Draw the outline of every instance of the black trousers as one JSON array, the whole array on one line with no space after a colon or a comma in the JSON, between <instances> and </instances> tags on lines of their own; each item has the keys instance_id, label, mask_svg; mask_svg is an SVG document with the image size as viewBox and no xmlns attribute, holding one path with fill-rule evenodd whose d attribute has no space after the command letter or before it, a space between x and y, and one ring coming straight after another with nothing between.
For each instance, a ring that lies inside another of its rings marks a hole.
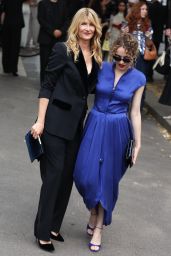
<instances>
[{"instance_id":1,"label":"black trousers","mask_svg":"<svg viewBox=\"0 0 171 256\"><path fill-rule=\"evenodd\" d=\"M21 27L17 28L9 27L4 27L2 33L2 63L4 72L9 73L14 72L14 73L18 71L18 60L20 47L21 35Z\"/></svg>"},{"instance_id":2,"label":"black trousers","mask_svg":"<svg viewBox=\"0 0 171 256\"><path fill-rule=\"evenodd\" d=\"M68 203L73 183L73 174L74 166L80 142L82 130L80 127L77 132L76 136L72 141L68 141L64 139L51 135L46 132L45 131L42 137L42 140L45 152L40 161L40 168L42 181L42 185L41 190L37 216L35 222L34 231L35 235L38 239L48 241L50 238L50 232L52 231L59 232L63 219Z\"/></svg>"}]
</instances>

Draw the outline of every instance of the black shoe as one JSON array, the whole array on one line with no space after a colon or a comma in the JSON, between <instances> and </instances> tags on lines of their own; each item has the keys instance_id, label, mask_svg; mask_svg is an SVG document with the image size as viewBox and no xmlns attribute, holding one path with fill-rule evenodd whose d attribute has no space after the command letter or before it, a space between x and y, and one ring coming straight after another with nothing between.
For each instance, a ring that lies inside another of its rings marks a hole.
<instances>
[{"instance_id":1,"label":"black shoe","mask_svg":"<svg viewBox=\"0 0 171 256\"><path fill-rule=\"evenodd\" d=\"M50 252L54 251L55 249L52 243L48 244L42 244L41 245L40 240L37 239L38 244L41 249L45 251Z\"/></svg>"},{"instance_id":2,"label":"black shoe","mask_svg":"<svg viewBox=\"0 0 171 256\"><path fill-rule=\"evenodd\" d=\"M64 242L64 239L60 234L59 232L57 236L56 236L51 233L50 236L51 239L61 242Z\"/></svg>"},{"instance_id":3,"label":"black shoe","mask_svg":"<svg viewBox=\"0 0 171 256\"><path fill-rule=\"evenodd\" d=\"M13 72L13 74L12 72L13 76L16 76L17 78L18 74L17 72Z\"/></svg>"}]
</instances>

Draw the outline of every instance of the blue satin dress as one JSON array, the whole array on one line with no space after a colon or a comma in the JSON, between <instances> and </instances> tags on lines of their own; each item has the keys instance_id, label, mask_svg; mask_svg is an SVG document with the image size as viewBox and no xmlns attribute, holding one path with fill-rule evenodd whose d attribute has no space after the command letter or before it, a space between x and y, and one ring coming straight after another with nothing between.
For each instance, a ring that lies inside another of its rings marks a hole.
<instances>
[{"instance_id":1,"label":"blue satin dress","mask_svg":"<svg viewBox=\"0 0 171 256\"><path fill-rule=\"evenodd\" d=\"M138 88L146 84L146 80L144 74L134 68L130 68L120 79L113 90L114 78L114 63L104 62L98 76L98 82L96 88L96 93L94 105L86 121L83 137L77 158L74 173L74 179L76 187L83 198L85 204L88 209L95 208L100 202L105 211L104 218L104 225L109 225L112 220L112 212L115 206L118 196L118 189L119 183L127 168L128 167L125 160L126 149L129 139L133 136L131 123L128 117L128 108L134 94Z\"/></svg>"}]
</instances>

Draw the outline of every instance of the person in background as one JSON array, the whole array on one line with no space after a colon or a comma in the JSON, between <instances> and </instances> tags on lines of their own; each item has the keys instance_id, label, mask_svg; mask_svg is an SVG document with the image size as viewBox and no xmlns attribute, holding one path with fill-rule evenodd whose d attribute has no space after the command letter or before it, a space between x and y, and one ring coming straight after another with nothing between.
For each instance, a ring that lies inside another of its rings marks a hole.
<instances>
[{"instance_id":1,"label":"person in background","mask_svg":"<svg viewBox=\"0 0 171 256\"><path fill-rule=\"evenodd\" d=\"M43 0L39 2L38 7L38 19L40 26L40 28L38 37L38 41L40 49L40 78L41 82L43 81L44 77L45 69L47 65L50 54L53 47L56 42L61 42L65 40L66 38L66 34L69 24L68 10L67 6L67 2L62 0Z\"/></svg>"},{"instance_id":2,"label":"person in background","mask_svg":"<svg viewBox=\"0 0 171 256\"><path fill-rule=\"evenodd\" d=\"M4 13L4 6L3 1L5 0L0 0L0 24L4 23L3 22L2 17L2 13Z\"/></svg>"},{"instance_id":3,"label":"person in background","mask_svg":"<svg viewBox=\"0 0 171 256\"><path fill-rule=\"evenodd\" d=\"M89 245L89 249L94 252L98 252L101 247L101 240L103 225L107 225L111 224L112 218L112 212L115 206L118 196L119 182L127 170L128 164L126 161L126 151L129 140L134 138L135 141L133 155L131 161L135 164L141 145L141 122L140 105L142 95L146 81L144 74L134 68L134 62L138 52L138 45L137 40L130 34L122 33L114 43L112 47L111 53L114 61L112 63L104 62L102 68L99 73L94 105L86 121L83 137L77 157L74 173L74 180L77 188L83 199L86 206L90 212L90 216L87 227L87 232L91 237ZM131 102L130 114L131 120L128 119L129 106Z\"/></svg>"},{"instance_id":4,"label":"person in background","mask_svg":"<svg viewBox=\"0 0 171 256\"><path fill-rule=\"evenodd\" d=\"M149 18L150 18L153 31L152 39L156 47L157 52L158 52L161 41L162 43L163 37L163 33L165 21L165 10L162 4L159 0L152 0L154 1L150 4L149 2ZM149 65L149 69L147 73L147 81L149 82L153 82L153 71L152 66L153 68L154 61L150 61Z\"/></svg>"},{"instance_id":5,"label":"person in background","mask_svg":"<svg viewBox=\"0 0 171 256\"><path fill-rule=\"evenodd\" d=\"M0 46L2 42L1 41L2 37L1 39L2 36L2 32L3 22L4 19L2 14L4 13L4 9L3 0L0 0Z\"/></svg>"},{"instance_id":6,"label":"person in background","mask_svg":"<svg viewBox=\"0 0 171 256\"><path fill-rule=\"evenodd\" d=\"M139 0L128 0L127 7L128 14L130 14L133 6L135 6L133 5L139 2Z\"/></svg>"},{"instance_id":7,"label":"person in background","mask_svg":"<svg viewBox=\"0 0 171 256\"><path fill-rule=\"evenodd\" d=\"M68 14L70 18L71 19L72 19L76 12L81 8L85 7L85 3L84 0L66 0L67 2L68 10Z\"/></svg>"},{"instance_id":8,"label":"person in background","mask_svg":"<svg viewBox=\"0 0 171 256\"><path fill-rule=\"evenodd\" d=\"M30 0L30 17L29 28L27 40L27 47L29 47L38 48L38 44L37 39L38 41L39 24L37 18L37 14L38 4L39 0Z\"/></svg>"},{"instance_id":9,"label":"person in background","mask_svg":"<svg viewBox=\"0 0 171 256\"><path fill-rule=\"evenodd\" d=\"M110 0L96 0L92 1L90 0L89 5L90 9L91 8L98 14L102 24L102 33L101 42L102 46L103 44L107 30L108 30L109 23L111 14L116 12L116 5Z\"/></svg>"},{"instance_id":10,"label":"person in background","mask_svg":"<svg viewBox=\"0 0 171 256\"><path fill-rule=\"evenodd\" d=\"M169 0L167 2L167 16L166 27L171 30L171 1ZM168 33L169 35L169 32Z\"/></svg>"},{"instance_id":11,"label":"person in background","mask_svg":"<svg viewBox=\"0 0 171 256\"><path fill-rule=\"evenodd\" d=\"M2 64L4 72L5 73L12 73L14 77L15 76L18 76L18 62L20 46L21 38L21 31L24 26L24 22L22 10L22 6L25 1L26 0L3 0L4 6L4 19L2 33Z\"/></svg>"},{"instance_id":12,"label":"person in background","mask_svg":"<svg viewBox=\"0 0 171 256\"><path fill-rule=\"evenodd\" d=\"M27 41L29 29L30 17L30 6L29 2L25 2L23 5L22 9L23 11L24 24L25 24L24 28L22 29L21 38L20 46L24 48L27 46Z\"/></svg>"},{"instance_id":13,"label":"person in background","mask_svg":"<svg viewBox=\"0 0 171 256\"><path fill-rule=\"evenodd\" d=\"M83 123L87 109L87 98L88 94L95 89L95 85L97 81L97 74L102 62L102 56L100 43L101 31L101 25L98 16L92 9L86 8L81 8L75 15L68 31L68 39L65 43L61 42L56 43L49 58L48 64L45 71L45 76L39 94L39 108L37 122L32 126L31 131L32 135L36 140L40 135L44 149L44 153L40 160L40 167L42 182L39 204L35 225L34 233L40 248L46 251L53 251L54 249L51 239L63 242L64 238L59 234L65 212L68 204L73 182L73 173L75 161L82 134Z\"/></svg>"},{"instance_id":14,"label":"person in background","mask_svg":"<svg viewBox=\"0 0 171 256\"><path fill-rule=\"evenodd\" d=\"M152 39L152 37L153 31L151 26L151 22L148 16L148 9L147 4L143 1L142 1L133 5L132 9L131 11L126 18L128 25L124 30L125 32L129 32L130 33L137 39L138 43L139 54L136 63L135 67L142 72L143 72L147 79L149 67L149 61L145 60L144 59L144 55L146 43L146 38ZM145 97L145 89L144 91L141 104L141 110L143 109Z\"/></svg>"},{"instance_id":15,"label":"person in background","mask_svg":"<svg viewBox=\"0 0 171 256\"><path fill-rule=\"evenodd\" d=\"M171 2L168 2L168 9L167 24L167 28L165 32L168 41L167 46L168 50L169 48L170 58L170 64L169 73L166 77L166 81L165 86L159 99L159 103L163 104L164 105L171 106ZM165 119L167 119L171 120L171 111L169 116L164 116Z\"/></svg>"},{"instance_id":16,"label":"person in background","mask_svg":"<svg viewBox=\"0 0 171 256\"><path fill-rule=\"evenodd\" d=\"M107 32L107 36L109 37L110 46L112 46L115 40L117 39L121 32L121 28L124 22L126 22L126 20L125 18L127 14L127 6L125 0L119 0L117 6L117 10L115 15L112 14L110 17L110 21L109 28Z\"/></svg>"}]
</instances>

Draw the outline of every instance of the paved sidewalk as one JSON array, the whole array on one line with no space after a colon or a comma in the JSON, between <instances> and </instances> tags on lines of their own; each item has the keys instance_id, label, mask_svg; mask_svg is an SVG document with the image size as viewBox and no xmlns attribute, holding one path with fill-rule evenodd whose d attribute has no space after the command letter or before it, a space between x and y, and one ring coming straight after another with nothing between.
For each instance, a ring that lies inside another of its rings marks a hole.
<instances>
[{"instance_id":1,"label":"paved sidewalk","mask_svg":"<svg viewBox=\"0 0 171 256\"><path fill-rule=\"evenodd\" d=\"M165 80L164 82L163 76L160 75L155 72L154 76L155 78L153 83L148 85L147 86L146 101L145 99L146 107L147 107L149 112L153 115L160 124L171 134L171 119L167 119L164 117L169 116L171 116L171 106L169 106L163 105L158 102L159 97L165 85Z\"/></svg>"}]
</instances>

